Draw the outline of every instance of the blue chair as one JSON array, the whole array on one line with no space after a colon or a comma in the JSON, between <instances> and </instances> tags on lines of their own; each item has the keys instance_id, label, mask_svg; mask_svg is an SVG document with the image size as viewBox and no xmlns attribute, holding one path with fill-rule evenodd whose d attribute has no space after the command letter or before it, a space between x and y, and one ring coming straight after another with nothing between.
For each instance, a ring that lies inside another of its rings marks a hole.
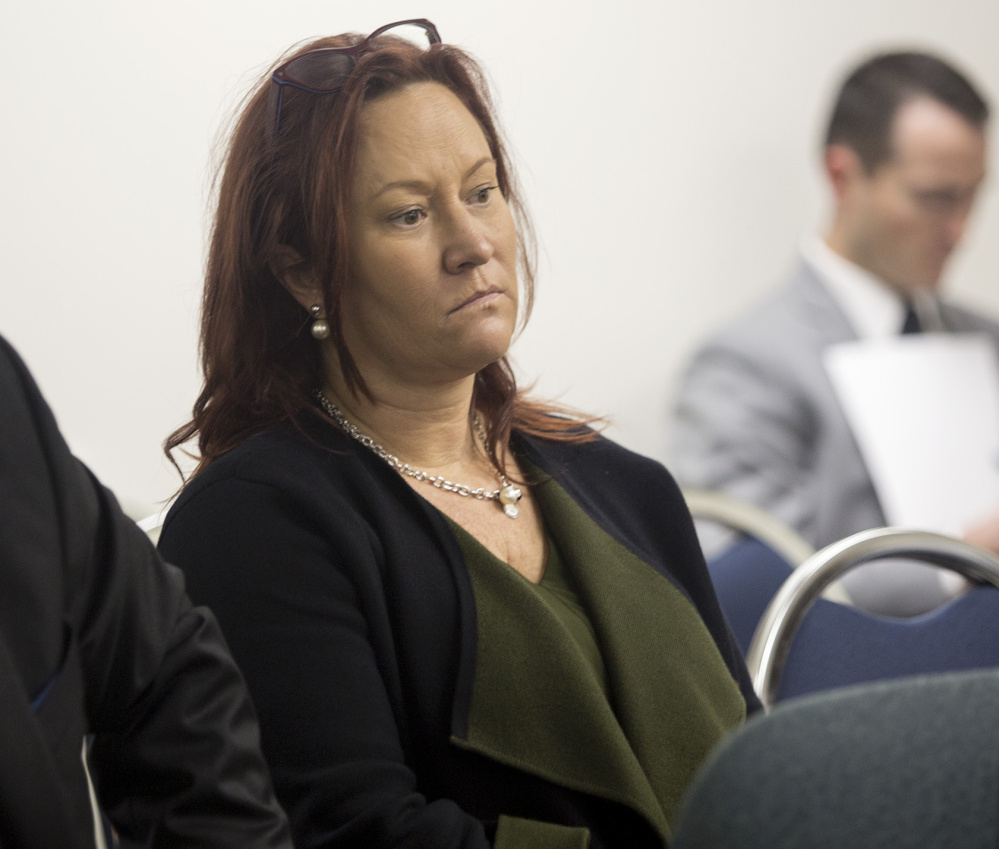
<instances>
[{"instance_id":1,"label":"blue chair","mask_svg":"<svg viewBox=\"0 0 999 849\"><path fill-rule=\"evenodd\" d=\"M748 651L747 662L758 695L765 705L809 693L867 681L946 671L999 667L999 560L990 553L951 538L932 533L883 528L859 533L823 549L794 571L773 598L761 620ZM889 557L913 558L956 571L979 584L961 596L922 616L903 619L878 616L819 598L823 589L848 571L870 561Z\"/></svg>"},{"instance_id":2,"label":"blue chair","mask_svg":"<svg viewBox=\"0 0 999 849\"><path fill-rule=\"evenodd\" d=\"M741 536L721 555L708 561L708 568L722 609L744 657L748 654L750 643L763 614L776 593L793 572L793 566L778 552L753 536Z\"/></svg>"},{"instance_id":3,"label":"blue chair","mask_svg":"<svg viewBox=\"0 0 999 849\"><path fill-rule=\"evenodd\" d=\"M705 522L719 526L735 536L720 553L711 554L710 543L705 546L708 568L722 609L745 657L756 627L773 596L791 574L794 568L814 553L814 549L795 532L759 508L722 493L684 487L683 495L703 537Z\"/></svg>"}]
</instances>

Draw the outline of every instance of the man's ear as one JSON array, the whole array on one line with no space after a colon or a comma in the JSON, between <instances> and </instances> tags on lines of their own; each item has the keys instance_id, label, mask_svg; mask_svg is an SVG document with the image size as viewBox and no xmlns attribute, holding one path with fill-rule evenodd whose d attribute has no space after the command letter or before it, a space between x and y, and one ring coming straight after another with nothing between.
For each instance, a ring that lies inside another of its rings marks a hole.
<instances>
[{"instance_id":1,"label":"man's ear","mask_svg":"<svg viewBox=\"0 0 999 849\"><path fill-rule=\"evenodd\" d=\"M843 202L858 179L866 175L858 154L852 148L841 144L831 144L824 151L824 169L837 201Z\"/></svg>"},{"instance_id":2,"label":"man's ear","mask_svg":"<svg viewBox=\"0 0 999 849\"><path fill-rule=\"evenodd\" d=\"M307 312L315 304L322 305L324 300L322 290L311 267L294 248L287 245L279 245L267 264L283 286Z\"/></svg>"}]
</instances>

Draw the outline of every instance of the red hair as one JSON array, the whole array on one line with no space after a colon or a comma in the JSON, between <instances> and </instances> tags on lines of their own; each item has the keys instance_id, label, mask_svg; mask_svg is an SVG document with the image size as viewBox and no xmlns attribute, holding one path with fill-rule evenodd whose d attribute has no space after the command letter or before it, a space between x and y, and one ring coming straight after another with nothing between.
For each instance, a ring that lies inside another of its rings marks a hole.
<instances>
[{"instance_id":1,"label":"red hair","mask_svg":"<svg viewBox=\"0 0 999 849\"><path fill-rule=\"evenodd\" d=\"M435 82L451 90L479 122L496 162L498 184L517 221L519 273L525 296L522 318L525 322L533 302L535 249L531 224L518 196L516 182L495 121L490 96L481 70L466 53L450 45L435 45L426 50L384 35L362 56L338 93L317 95L287 87L284 92L278 138L270 139L267 130L272 67L248 96L235 119L226 153L216 180L217 198L203 293L200 346L204 382L190 421L173 432L164 443L167 454L196 436L200 457L199 469L264 428L317 410L310 394L325 383L319 348L309 331L309 317L279 281L272 264L282 245L294 247L323 285L324 309L345 381L353 391L370 394L343 337L341 302L348 280L347 227L348 188L358 145L358 121L364 105L375 97L418 82ZM564 410L530 399L518 388L506 357L475 374L472 409L480 412L486 427L488 455L503 470L511 429L562 441L585 441L593 432ZM353 34L317 39L289 52L273 66L314 49L357 44L362 37Z\"/></svg>"}]
</instances>

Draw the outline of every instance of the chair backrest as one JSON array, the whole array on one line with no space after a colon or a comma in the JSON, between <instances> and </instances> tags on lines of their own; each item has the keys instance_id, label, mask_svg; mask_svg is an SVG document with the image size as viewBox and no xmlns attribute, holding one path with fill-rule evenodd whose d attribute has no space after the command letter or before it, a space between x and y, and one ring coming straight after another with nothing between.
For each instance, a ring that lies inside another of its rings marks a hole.
<instances>
[{"instance_id":1,"label":"chair backrest","mask_svg":"<svg viewBox=\"0 0 999 849\"><path fill-rule=\"evenodd\" d=\"M999 671L932 676L866 685L795 700L756 717L716 747L696 775L681 804L670 843L671 849L841 849L952 847L975 849L999 846L999 723L995 719L999 698Z\"/></svg>"},{"instance_id":2,"label":"chair backrest","mask_svg":"<svg viewBox=\"0 0 999 849\"><path fill-rule=\"evenodd\" d=\"M705 521L735 532L735 536L720 553L713 555L706 551L708 568L721 606L744 656L759 622L771 599L796 566L814 553L814 549L794 531L756 506L722 493L684 487L683 492L689 510L699 525Z\"/></svg>"},{"instance_id":3,"label":"chair backrest","mask_svg":"<svg viewBox=\"0 0 999 849\"><path fill-rule=\"evenodd\" d=\"M693 519L711 521L742 534L756 539L771 549L793 567L803 562L815 552L814 548L792 529L757 506L723 493L695 488L683 487L682 492Z\"/></svg>"},{"instance_id":4,"label":"chair backrest","mask_svg":"<svg viewBox=\"0 0 999 849\"><path fill-rule=\"evenodd\" d=\"M762 618L748 650L747 661L754 686L764 705L802 694L865 681L939 671L999 666L999 559L985 551L940 534L885 528L858 533L817 553L794 572L775 595ZM908 620L876 616L820 599L823 588L846 572L869 561L889 557L906 557L951 569L976 582L987 582L932 612Z\"/></svg>"},{"instance_id":5,"label":"chair backrest","mask_svg":"<svg viewBox=\"0 0 999 849\"><path fill-rule=\"evenodd\" d=\"M747 655L752 638L763 615L775 594L790 576L794 568L780 553L761 541L751 536L742 536L720 555L708 561L708 568L719 602L743 655Z\"/></svg>"}]
</instances>

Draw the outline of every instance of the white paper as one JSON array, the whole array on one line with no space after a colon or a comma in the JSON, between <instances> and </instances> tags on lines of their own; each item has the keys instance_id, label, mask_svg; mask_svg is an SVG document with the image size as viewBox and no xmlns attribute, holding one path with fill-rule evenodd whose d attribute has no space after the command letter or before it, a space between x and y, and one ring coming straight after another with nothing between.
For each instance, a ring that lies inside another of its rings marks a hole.
<instances>
[{"instance_id":1,"label":"white paper","mask_svg":"<svg viewBox=\"0 0 999 849\"><path fill-rule=\"evenodd\" d=\"M921 334L884 339L854 341L831 346L825 353L825 365L867 465L889 524L960 536L970 525L999 512L999 366L993 341L984 334Z\"/></svg>"}]
</instances>

